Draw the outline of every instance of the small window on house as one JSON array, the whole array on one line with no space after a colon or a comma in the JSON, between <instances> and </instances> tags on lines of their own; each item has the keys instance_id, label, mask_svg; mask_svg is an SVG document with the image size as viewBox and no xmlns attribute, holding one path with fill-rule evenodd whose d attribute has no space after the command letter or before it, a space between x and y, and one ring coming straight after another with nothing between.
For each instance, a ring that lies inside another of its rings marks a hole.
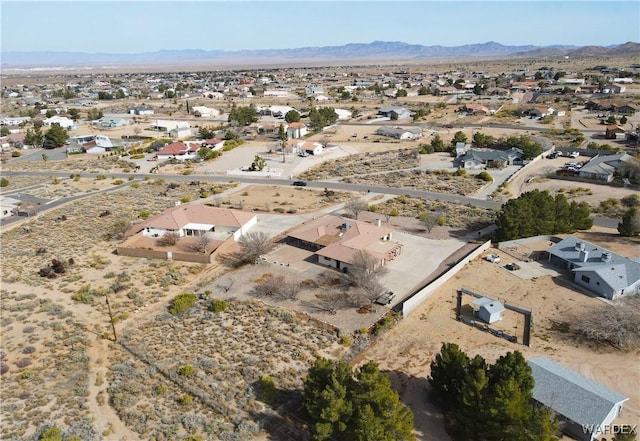
<instances>
[{"instance_id":1,"label":"small window on house","mask_svg":"<svg viewBox=\"0 0 640 441\"><path fill-rule=\"evenodd\" d=\"M590 278L588 276L584 275L582 275L581 278L582 281L586 283L590 283Z\"/></svg>"}]
</instances>

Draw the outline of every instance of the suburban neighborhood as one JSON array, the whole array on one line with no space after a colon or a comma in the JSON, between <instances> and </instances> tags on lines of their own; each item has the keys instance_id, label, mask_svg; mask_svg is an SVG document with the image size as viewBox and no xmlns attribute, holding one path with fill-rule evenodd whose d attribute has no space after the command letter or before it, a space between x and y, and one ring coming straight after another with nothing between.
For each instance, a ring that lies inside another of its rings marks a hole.
<instances>
[{"instance_id":1,"label":"suburban neighborhood","mask_svg":"<svg viewBox=\"0 0 640 441\"><path fill-rule=\"evenodd\" d=\"M27 71L3 69L0 96L2 287L2 440L214 440L390 439L436 441L490 439L620 441L636 439L640 397L637 351L640 346L640 66L631 55L523 57L341 65L320 63L210 68L186 67Z\"/></svg>"}]
</instances>

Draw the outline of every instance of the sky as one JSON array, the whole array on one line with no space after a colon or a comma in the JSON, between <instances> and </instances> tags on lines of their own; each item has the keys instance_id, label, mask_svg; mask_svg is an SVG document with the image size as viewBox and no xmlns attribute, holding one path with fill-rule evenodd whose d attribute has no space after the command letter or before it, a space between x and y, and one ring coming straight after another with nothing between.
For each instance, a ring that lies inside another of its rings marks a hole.
<instances>
[{"instance_id":1,"label":"sky","mask_svg":"<svg viewBox=\"0 0 640 441\"><path fill-rule=\"evenodd\" d=\"M236 51L250 49L278 49L344 45L350 43L369 43L373 41L401 41L409 44L455 46L493 41L506 45L615 45L629 41L640 42L640 2L636 0L610 1L531 1L521 0L501 1L359 0L335 1L313 0L279 1L210 0L192 1L33 1L29 0L11 1L0 0L1 51L71 51L94 53L134 53L189 49Z\"/></svg>"}]
</instances>

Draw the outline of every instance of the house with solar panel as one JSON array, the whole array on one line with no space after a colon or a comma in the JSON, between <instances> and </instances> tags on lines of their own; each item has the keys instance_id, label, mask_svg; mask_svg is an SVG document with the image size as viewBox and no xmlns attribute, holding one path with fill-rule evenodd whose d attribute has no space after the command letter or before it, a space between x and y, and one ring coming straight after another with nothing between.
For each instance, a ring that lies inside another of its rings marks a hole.
<instances>
[{"instance_id":1,"label":"house with solar panel","mask_svg":"<svg viewBox=\"0 0 640 441\"><path fill-rule=\"evenodd\" d=\"M533 400L555 412L561 422L562 430L568 435L582 441L594 441L609 432L609 427L622 412L623 404L629 398L568 368L545 357L536 357L527 361L531 369L535 384L532 392Z\"/></svg>"},{"instance_id":2,"label":"house with solar panel","mask_svg":"<svg viewBox=\"0 0 640 441\"><path fill-rule=\"evenodd\" d=\"M548 249L549 262L571 272L574 283L602 297L612 300L627 295L640 293L640 260L626 257L610 251L600 246L569 236Z\"/></svg>"}]
</instances>

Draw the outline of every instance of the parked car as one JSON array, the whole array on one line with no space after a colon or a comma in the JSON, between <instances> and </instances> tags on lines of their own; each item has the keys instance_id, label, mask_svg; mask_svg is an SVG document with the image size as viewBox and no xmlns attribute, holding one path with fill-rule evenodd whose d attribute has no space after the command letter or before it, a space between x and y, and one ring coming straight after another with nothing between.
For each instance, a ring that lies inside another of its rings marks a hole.
<instances>
[{"instance_id":1,"label":"parked car","mask_svg":"<svg viewBox=\"0 0 640 441\"><path fill-rule=\"evenodd\" d=\"M572 151L574 152L571 152L569 156L572 158L578 158L580 155L580 153L576 151Z\"/></svg>"},{"instance_id":2,"label":"parked car","mask_svg":"<svg viewBox=\"0 0 640 441\"><path fill-rule=\"evenodd\" d=\"M307 182L305 181L297 180L299 181L295 181L291 184L294 186L300 186L302 187L307 185Z\"/></svg>"},{"instance_id":3,"label":"parked car","mask_svg":"<svg viewBox=\"0 0 640 441\"><path fill-rule=\"evenodd\" d=\"M514 263L510 263L506 265L505 264L505 268L509 270L509 271L513 271L521 269L520 268L520 266L518 264Z\"/></svg>"},{"instance_id":4,"label":"parked car","mask_svg":"<svg viewBox=\"0 0 640 441\"><path fill-rule=\"evenodd\" d=\"M383 294L377 298L374 302L374 303L382 305L387 305L391 303L396 296L394 292L389 291L389 292Z\"/></svg>"},{"instance_id":5,"label":"parked car","mask_svg":"<svg viewBox=\"0 0 640 441\"><path fill-rule=\"evenodd\" d=\"M484 259L489 262L496 263L500 263L501 260L500 257L494 254L490 254L486 256L485 255Z\"/></svg>"}]
</instances>

